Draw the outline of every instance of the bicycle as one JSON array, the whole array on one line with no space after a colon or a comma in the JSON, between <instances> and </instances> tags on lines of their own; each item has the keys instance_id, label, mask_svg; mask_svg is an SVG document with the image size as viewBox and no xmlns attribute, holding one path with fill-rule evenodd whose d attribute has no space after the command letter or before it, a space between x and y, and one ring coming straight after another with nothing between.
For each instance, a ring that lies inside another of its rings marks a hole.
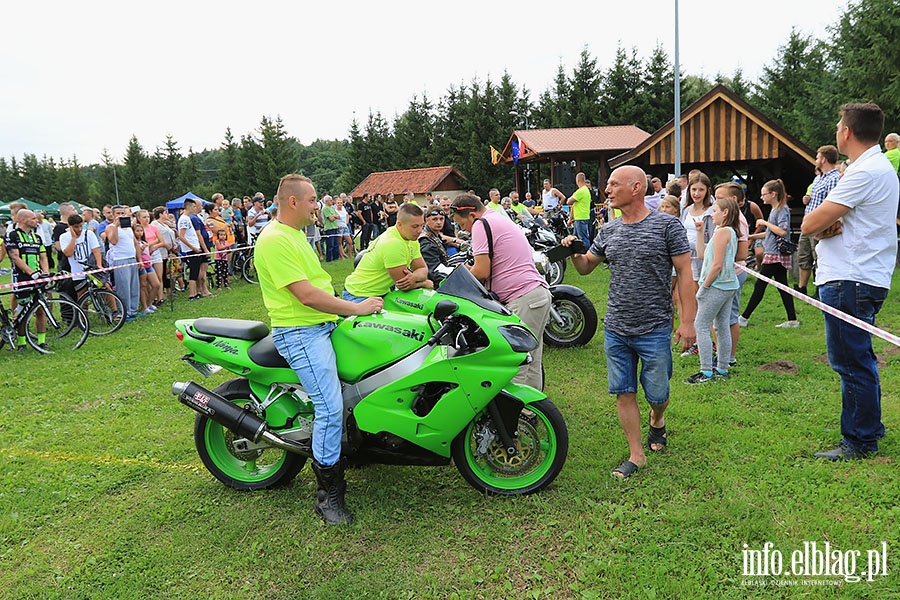
<instances>
[{"instance_id":1,"label":"bicycle","mask_svg":"<svg viewBox=\"0 0 900 600\"><path fill-rule=\"evenodd\" d=\"M234 267L235 274L240 272L242 278L248 283L258 285L259 281L253 258L253 246L244 248L235 252Z\"/></svg>"},{"instance_id":2,"label":"bicycle","mask_svg":"<svg viewBox=\"0 0 900 600\"><path fill-rule=\"evenodd\" d=\"M95 273L85 273L87 284L82 295L76 298L67 297L79 305L86 315L89 323L89 334L99 336L107 335L119 330L125 322L126 314L123 300L113 291L106 288L104 283Z\"/></svg>"},{"instance_id":3,"label":"bicycle","mask_svg":"<svg viewBox=\"0 0 900 600\"><path fill-rule=\"evenodd\" d=\"M43 354L53 354L53 348L74 350L81 347L89 336L90 326L86 313L80 307L65 296L51 297L46 293L50 281L19 287L19 293L27 291L32 292L29 298L21 300L15 311L11 313L0 301L0 349L7 343L14 352L17 348L19 327L24 329L26 341L33 349ZM38 343L37 322L40 310L46 316L45 343ZM76 333L68 340L64 340L74 329ZM6 296L16 292L6 292Z\"/></svg>"}]
</instances>

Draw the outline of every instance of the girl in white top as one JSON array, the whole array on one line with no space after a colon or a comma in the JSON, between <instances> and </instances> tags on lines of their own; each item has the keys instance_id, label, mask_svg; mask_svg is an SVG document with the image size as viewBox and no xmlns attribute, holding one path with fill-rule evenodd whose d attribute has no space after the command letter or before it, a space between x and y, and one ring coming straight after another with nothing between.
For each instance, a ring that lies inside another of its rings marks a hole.
<instances>
[{"instance_id":1,"label":"girl in white top","mask_svg":"<svg viewBox=\"0 0 900 600\"><path fill-rule=\"evenodd\" d=\"M691 249L692 265L692 273L696 291L703 261L697 257L697 249L698 243L707 244L714 228L712 221L712 202L711 197L712 185L708 176L703 173L697 173L689 181L686 205L682 208L681 219L686 231ZM704 223L704 239L698 241L697 234L697 223L701 219Z\"/></svg>"}]
</instances>

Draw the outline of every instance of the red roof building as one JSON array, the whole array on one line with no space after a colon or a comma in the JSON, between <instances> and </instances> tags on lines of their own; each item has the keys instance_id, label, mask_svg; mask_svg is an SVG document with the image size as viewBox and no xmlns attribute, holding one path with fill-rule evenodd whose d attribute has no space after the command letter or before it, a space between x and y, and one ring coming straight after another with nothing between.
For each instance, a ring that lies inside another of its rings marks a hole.
<instances>
[{"instance_id":1,"label":"red roof building","mask_svg":"<svg viewBox=\"0 0 900 600\"><path fill-rule=\"evenodd\" d=\"M428 192L443 195L453 196L466 190L465 181L465 176L452 166L434 167L381 172L372 173L350 192L350 196L355 199L360 199L366 193L372 195L379 193L385 196L390 192L399 197L409 191L413 192L418 200L423 199Z\"/></svg>"}]
</instances>

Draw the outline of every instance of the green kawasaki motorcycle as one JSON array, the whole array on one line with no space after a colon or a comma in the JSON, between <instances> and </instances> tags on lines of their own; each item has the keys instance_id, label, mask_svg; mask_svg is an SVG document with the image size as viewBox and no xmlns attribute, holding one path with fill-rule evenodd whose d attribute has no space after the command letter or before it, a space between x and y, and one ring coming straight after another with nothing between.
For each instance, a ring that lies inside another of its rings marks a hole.
<instances>
[{"instance_id":1,"label":"green kawasaki motorcycle","mask_svg":"<svg viewBox=\"0 0 900 600\"><path fill-rule=\"evenodd\" d=\"M510 382L537 344L532 332L491 296L466 268L456 269L442 284L439 291L392 292L385 299L385 312L342 319L332 334L344 403L343 454L350 462L415 465L447 465L452 460L466 481L480 491L503 495L529 494L547 487L561 471L568 451L567 426L558 409L540 390ZM257 490L292 481L310 456L313 408L297 377L277 351L263 322L209 318L176 321L177 335L189 352L182 358L205 376L222 368L240 376L210 390L192 381L173 383L173 392L182 403L196 411L194 434L196 448L206 468L225 485L242 490Z\"/></svg>"}]
</instances>

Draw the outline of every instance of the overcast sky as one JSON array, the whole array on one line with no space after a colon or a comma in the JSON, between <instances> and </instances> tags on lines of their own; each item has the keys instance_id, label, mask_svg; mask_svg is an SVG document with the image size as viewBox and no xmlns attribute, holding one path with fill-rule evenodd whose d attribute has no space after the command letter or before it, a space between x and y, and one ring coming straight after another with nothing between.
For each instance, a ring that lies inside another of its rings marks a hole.
<instances>
[{"instance_id":1,"label":"overcast sky","mask_svg":"<svg viewBox=\"0 0 900 600\"><path fill-rule=\"evenodd\" d=\"M140 3L82 0L78 2L14 2L4 7L0 56L0 156L21 158L24 153L68 158L75 154L82 164L98 162L104 148L120 161L132 133L151 152L171 133L183 151L221 146L227 126L237 139L258 127L262 115L281 116L289 134L308 144L317 139L346 138L354 114L364 124L369 112L379 110L390 120L405 109L412 96L427 93L432 102L443 96L449 87L488 77L497 82L505 70L535 98L551 84L559 64L570 74L585 44L604 70L612 63L617 44L636 49L643 60L659 42L674 59L674 0L603 1L560 4L552 1L496 2L365 2L349 1L297 2L180 0ZM823 40L849 2L815 2L811 0L757 0L739 3L708 0L679 0L680 58L683 74L730 75L739 67L752 82L773 59L792 27Z\"/></svg>"}]
</instances>

